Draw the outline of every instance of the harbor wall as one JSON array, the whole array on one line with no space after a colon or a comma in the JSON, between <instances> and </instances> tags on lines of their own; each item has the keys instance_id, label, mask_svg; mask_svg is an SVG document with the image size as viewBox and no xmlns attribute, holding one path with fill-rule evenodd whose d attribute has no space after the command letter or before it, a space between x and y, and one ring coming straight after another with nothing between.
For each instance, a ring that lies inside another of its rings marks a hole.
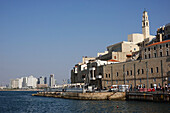
<instances>
[{"instance_id":1,"label":"harbor wall","mask_svg":"<svg viewBox=\"0 0 170 113\"><path fill-rule=\"evenodd\" d=\"M70 99L87 100L127 100L127 101L131 100L148 101L167 102L170 102L170 94L168 93L155 93L139 92L129 92L131 93L127 92L100 92L88 93L84 93L68 92L39 92L36 94L32 94L32 96L36 96L51 97L59 98Z\"/></svg>"},{"instance_id":2,"label":"harbor wall","mask_svg":"<svg viewBox=\"0 0 170 113\"><path fill-rule=\"evenodd\" d=\"M32 94L32 96L39 96L50 97L63 98L68 99L72 99L87 100L125 100L125 92L103 92L87 93L83 93L67 92L40 92L36 94Z\"/></svg>"}]
</instances>

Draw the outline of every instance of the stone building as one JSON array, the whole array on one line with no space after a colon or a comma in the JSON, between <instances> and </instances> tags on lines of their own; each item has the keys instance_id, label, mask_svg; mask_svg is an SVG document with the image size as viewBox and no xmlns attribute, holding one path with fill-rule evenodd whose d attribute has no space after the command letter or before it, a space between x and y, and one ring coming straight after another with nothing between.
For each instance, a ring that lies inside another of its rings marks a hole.
<instances>
[{"instance_id":1,"label":"stone building","mask_svg":"<svg viewBox=\"0 0 170 113\"><path fill-rule=\"evenodd\" d=\"M87 85L92 85L101 89L108 88L112 85L120 85L124 84L128 85L133 88L138 86L145 88L152 88L157 86L161 86L165 87L166 84L170 85L170 55L169 57L170 49L170 23L161 28L157 30L157 35L155 36L150 35L149 30L149 25L148 14L144 10L142 18L142 34L134 34L128 35L128 42L123 41L121 42L107 47L107 51L103 53L99 53L97 57L88 61L77 64L71 71L71 83L84 83Z\"/></svg>"},{"instance_id":2,"label":"stone building","mask_svg":"<svg viewBox=\"0 0 170 113\"><path fill-rule=\"evenodd\" d=\"M98 57L97 59L108 61L106 60L112 60L110 59L116 60L120 62L124 62L128 60L130 56L131 57L132 56L132 52L140 51L139 50L138 44L137 46L135 43L131 42L121 41L123 42L119 42L119 43L108 46L107 49L108 53Z\"/></svg>"},{"instance_id":3,"label":"stone building","mask_svg":"<svg viewBox=\"0 0 170 113\"><path fill-rule=\"evenodd\" d=\"M154 86L155 83L157 87L158 86L165 86L165 84L168 84L168 79L170 76L170 57L168 56L164 57L160 57L156 58L139 60L128 62L107 65L102 67L101 72L97 72L100 73L102 76L102 80L101 78L102 84L101 83L103 89L105 87L108 88L113 84L120 85L125 84L131 86L132 88L135 86L139 86L143 87L150 88ZM99 68L101 68L100 66Z\"/></svg>"}]
</instances>

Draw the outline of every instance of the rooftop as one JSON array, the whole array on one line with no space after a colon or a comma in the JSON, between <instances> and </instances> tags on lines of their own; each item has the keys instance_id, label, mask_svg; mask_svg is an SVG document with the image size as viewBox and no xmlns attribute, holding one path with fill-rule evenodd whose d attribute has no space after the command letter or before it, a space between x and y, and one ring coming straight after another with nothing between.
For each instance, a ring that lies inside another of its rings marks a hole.
<instances>
[{"instance_id":1,"label":"rooftop","mask_svg":"<svg viewBox=\"0 0 170 113\"><path fill-rule=\"evenodd\" d=\"M166 40L166 41L159 42L151 44L145 47L148 47L156 45L165 43L170 42L170 40Z\"/></svg>"}]
</instances>

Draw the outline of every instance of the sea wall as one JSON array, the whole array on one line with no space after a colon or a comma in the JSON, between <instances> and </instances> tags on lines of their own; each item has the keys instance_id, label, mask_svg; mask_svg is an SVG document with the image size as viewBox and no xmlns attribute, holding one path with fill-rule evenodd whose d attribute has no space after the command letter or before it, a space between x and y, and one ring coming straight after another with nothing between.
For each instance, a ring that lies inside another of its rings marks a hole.
<instances>
[{"instance_id":1,"label":"sea wall","mask_svg":"<svg viewBox=\"0 0 170 113\"><path fill-rule=\"evenodd\" d=\"M67 92L40 92L36 94L31 95L34 96L38 96L51 97L62 98L69 99L73 99L88 100L125 100L125 92L103 92L87 93L83 93Z\"/></svg>"}]
</instances>

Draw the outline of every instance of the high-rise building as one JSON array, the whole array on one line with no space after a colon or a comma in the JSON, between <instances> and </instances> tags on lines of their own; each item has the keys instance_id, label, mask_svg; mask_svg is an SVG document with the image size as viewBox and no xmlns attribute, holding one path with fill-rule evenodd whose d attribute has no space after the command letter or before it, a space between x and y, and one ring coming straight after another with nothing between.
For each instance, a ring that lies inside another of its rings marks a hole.
<instances>
[{"instance_id":1,"label":"high-rise building","mask_svg":"<svg viewBox=\"0 0 170 113\"><path fill-rule=\"evenodd\" d=\"M24 77L23 80L22 84L22 88L26 88L27 86L27 77Z\"/></svg>"},{"instance_id":2,"label":"high-rise building","mask_svg":"<svg viewBox=\"0 0 170 113\"><path fill-rule=\"evenodd\" d=\"M30 75L27 80L28 80L27 83L27 87L32 88L36 88L37 86L37 78L36 78L31 75Z\"/></svg>"},{"instance_id":3,"label":"high-rise building","mask_svg":"<svg viewBox=\"0 0 170 113\"><path fill-rule=\"evenodd\" d=\"M50 87L54 87L55 83L54 74L51 74L49 80L49 85Z\"/></svg>"},{"instance_id":4,"label":"high-rise building","mask_svg":"<svg viewBox=\"0 0 170 113\"><path fill-rule=\"evenodd\" d=\"M38 84L44 84L44 77L42 75L39 79L38 77Z\"/></svg>"},{"instance_id":5,"label":"high-rise building","mask_svg":"<svg viewBox=\"0 0 170 113\"><path fill-rule=\"evenodd\" d=\"M17 79L12 79L11 82L11 88L19 88L19 80Z\"/></svg>"},{"instance_id":6,"label":"high-rise building","mask_svg":"<svg viewBox=\"0 0 170 113\"><path fill-rule=\"evenodd\" d=\"M22 88L22 86L23 78L18 78L16 79L12 79L11 82L11 88Z\"/></svg>"},{"instance_id":7,"label":"high-rise building","mask_svg":"<svg viewBox=\"0 0 170 113\"><path fill-rule=\"evenodd\" d=\"M47 84L47 77L45 77L44 80L44 84Z\"/></svg>"},{"instance_id":8,"label":"high-rise building","mask_svg":"<svg viewBox=\"0 0 170 113\"><path fill-rule=\"evenodd\" d=\"M24 77L22 77L18 79L18 83L19 81L18 86L20 88L22 88L23 78Z\"/></svg>"}]
</instances>

